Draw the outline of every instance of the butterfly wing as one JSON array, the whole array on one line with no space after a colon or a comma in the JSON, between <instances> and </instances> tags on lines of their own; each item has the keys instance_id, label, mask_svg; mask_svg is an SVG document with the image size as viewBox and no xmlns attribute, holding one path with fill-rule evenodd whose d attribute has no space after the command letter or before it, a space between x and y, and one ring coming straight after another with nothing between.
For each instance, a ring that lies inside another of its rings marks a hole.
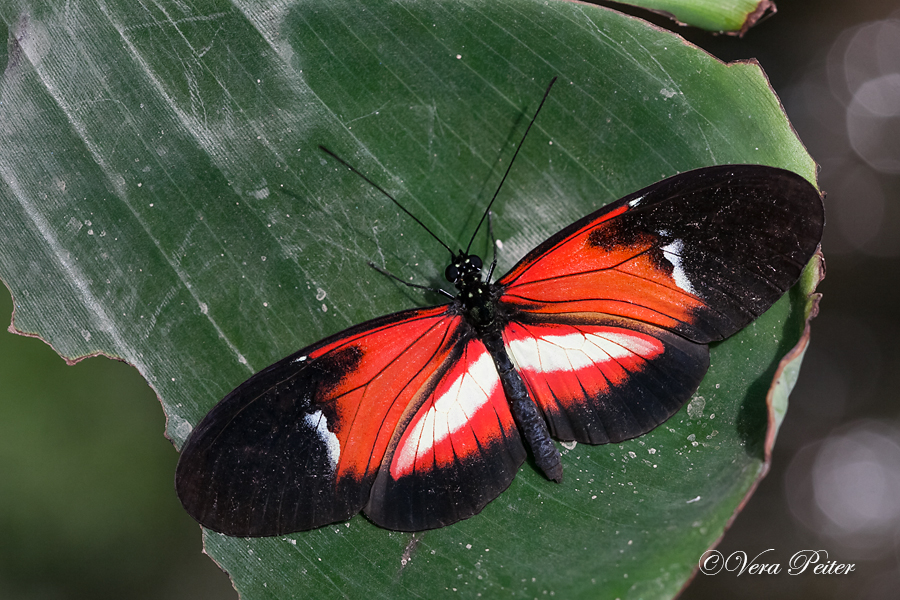
<instances>
[{"instance_id":1,"label":"butterfly wing","mask_svg":"<svg viewBox=\"0 0 900 600\"><path fill-rule=\"evenodd\" d=\"M674 414L698 387L709 365L708 347L681 337L664 329L625 319L599 318L580 322L545 322L511 321L503 333L507 351L530 393L540 406L555 438L594 444L617 442L637 436L652 430Z\"/></svg>"},{"instance_id":2,"label":"butterfly wing","mask_svg":"<svg viewBox=\"0 0 900 600\"><path fill-rule=\"evenodd\" d=\"M508 487L526 457L526 452L511 412L492 358L480 340L472 338L457 346L457 352L448 362L450 366L398 432L391 454L383 462L365 512L375 522L390 529L412 531L444 526L476 514Z\"/></svg>"},{"instance_id":3,"label":"butterfly wing","mask_svg":"<svg viewBox=\"0 0 900 600\"><path fill-rule=\"evenodd\" d=\"M377 524L396 529L424 529L443 525L473 515L507 487L526 454L500 388L497 374L483 347L451 305L399 313L356 326L302 350L257 373L224 398L195 428L183 449L176 473L176 490L187 511L204 526L233 536L266 536L310 529L351 517L363 508Z\"/></svg>"},{"instance_id":4,"label":"butterfly wing","mask_svg":"<svg viewBox=\"0 0 900 600\"><path fill-rule=\"evenodd\" d=\"M501 305L508 319L503 342L557 438L592 443L616 442L646 433L673 415L698 387L708 367L707 343L726 338L767 310L798 278L820 241L825 214L819 193L807 181L790 171L755 165L726 165L691 171L657 183L605 207L567 227L537 247L499 281Z\"/></svg>"},{"instance_id":5,"label":"butterfly wing","mask_svg":"<svg viewBox=\"0 0 900 600\"><path fill-rule=\"evenodd\" d=\"M825 212L818 192L808 181L790 171L757 165L724 165L690 171L662 181L627 196L568 226L527 254L498 284L504 288L501 301L517 312L539 316L583 314L615 315L659 326L697 342L706 343L728 337L762 314L795 282L820 243Z\"/></svg>"}]
</instances>

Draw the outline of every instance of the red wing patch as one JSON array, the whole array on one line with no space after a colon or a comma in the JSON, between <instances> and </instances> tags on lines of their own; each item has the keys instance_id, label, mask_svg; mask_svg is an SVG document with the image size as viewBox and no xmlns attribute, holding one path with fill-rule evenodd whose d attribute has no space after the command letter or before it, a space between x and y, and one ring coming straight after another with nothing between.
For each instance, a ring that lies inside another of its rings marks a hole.
<instances>
[{"instance_id":1,"label":"red wing patch","mask_svg":"<svg viewBox=\"0 0 900 600\"><path fill-rule=\"evenodd\" d=\"M398 313L359 325L304 349L258 372L228 395L198 424L183 450L176 474L176 487L183 504L199 523L230 535L271 535L308 529L348 518L359 512L369 499L371 487L399 424L426 390L432 388L452 362L451 358L468 328L461 317L444 306Z\"/></svg>"},{"instance_id":2,"label":"red wing patch","mask_svg":"<svg viewBox=\"0 0 900 600\"><path fill-rule=\"evenodd\" d=\"M504 290L499 301L518 313L541 315L541 321L572 314L581 319L599 318L603 315L633 319L672 331L699 343L725 339L768 309L797 279L820 239L825 214L817 191L807 181L788 171L745 165L725 165L685 173L662 181L603 208L569 226L539 245L497 283Z\"/></svg>"},{"instance_id":3,"label":"red wing patch","mask_svg":"<svg viewBox=\"0 0 900 600\"><path fill-rule=\"evenodd\" d=\"M451 366L417 409L400 435L391 457L386 461L373 487L370 501L365 510L366 514L379 525L398 530L418 530L442 526L473 515L508 487L526 456L525 449L514 421L493 360L482 342L473 338L466 343L458 358L451 359Z\"/></svg>"},{"instance_id":4,"label":"red wing patch","mask_svg":"<svg viewBox=\"0 0 900 600\"><path fill-rule=\"evenodd\" d=\"M342 449L336 470L339 478L363 479L369 476L379 468L397 425L403 417L415 397L447 359L453 347L451 331L460 325L460 317L447 317L445 307L433 316L419 315L414 319L339 340L308 353L308 360L314 361L321 357L326 361L347 351L359 356L352 369L347 369L335 384L320 387L314 405L327 404L334 424L332 432Z\"/></svg>"},{"instance_id":5,"label":"red wing patch","mask_svg":"<svg viewBox=\"0 0 900 600\"><path fill-rule=\"evenodd\" d=\"M708 351L706 345L694 343L662 329L620 319L609 319L607 324L511 323L504 329L504 343L511 358L533 398L542 409L554 436L560 439L596 444L622 441L650 431L674 414L696 388L708 368Z\"/></svg>"},{"instance_id":6,"label":"red wing patch","mask_svg":"<svg viewBox=\"0 0 900 600\"><path fill-rule=\"evenodd\" d=\"M680 272L680 256L673 252L659 251L660 238L649 235L620 240L608 234L616 229L615 221L604 221L584 228L563 242L541 260L513 271L502 280L514 281L500 301L513 305L520 311L547 314L574 313L602 313L634 319L674 330L691 322L693 310L703 306L686 277L674 275ZM680 244L677 239L672 245L677 248Z\"/></svg>"}]
</instances>

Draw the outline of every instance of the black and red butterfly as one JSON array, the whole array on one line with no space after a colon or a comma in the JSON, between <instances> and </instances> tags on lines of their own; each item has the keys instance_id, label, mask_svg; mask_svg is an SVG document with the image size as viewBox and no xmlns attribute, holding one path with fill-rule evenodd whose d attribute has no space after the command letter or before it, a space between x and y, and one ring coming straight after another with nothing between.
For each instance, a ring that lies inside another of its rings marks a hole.
<instances>
[{"instance_id":1,"label":"black and red butterfly","mask_svg":"<svg viewBox=\"0 0 900 600\"><path fill-rule=\"evenodd\" d=\"M234 536L267 536L306 530L347 519L362 510L376 524L394 530L413 531L440 527L473 516L508 487L530 451L549 480L562 481L561 457L551 438L593 444L618 442L645 434L671 417L697 389L709 366L708 343L727 338L770 308L797 280L821 240L825 213L819 192L807 181L793 172L759 165L720 165L682 173L627 196L571 224L533 249L508 274L491 283L493 264L485 277L481 259L465 250L454 253L444 275L458 290L447 305L401 311L357 325L294 353L252 376L218 403L196 427L183 448L176 475L176 490L187 511L205 527Z\"/></svg>"}]
</instances>

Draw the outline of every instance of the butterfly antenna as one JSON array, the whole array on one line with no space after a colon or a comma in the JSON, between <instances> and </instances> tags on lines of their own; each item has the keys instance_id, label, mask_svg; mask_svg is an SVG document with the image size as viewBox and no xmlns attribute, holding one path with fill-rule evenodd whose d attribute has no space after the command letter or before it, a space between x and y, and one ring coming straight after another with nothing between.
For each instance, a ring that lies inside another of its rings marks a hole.
<instances>
[{"instance_id":1,"label":"butterfly antenna","mask_svg":"<svg viewBox=\"0 0 900 600\"><path fill-rule=\"evenodd\" d=\"M484 222L490 212L492 206L497 197L504 182L509 174L515 160L530 130L542 108L551 90L558 77L553 77L548 86L541 101L530 122L517 148L495 193L487 207L472 236L466 250L467 255L478 231Z\"/></svg>"},{"instance_id":2,"label":"butterfly antenna","mask_svg":"<svg viewBox=\"0 0 900 600\"><path fill-rule=\"evenodd\" d=\"M357 175L389 199L399 208L417 223L440 244L452 254L454 253L447 244L446 244L420 220L397 201L394 197L364 174L324 146L318 145L319 149L328 154L344 166Z\"/></svg>"}]
</instances>

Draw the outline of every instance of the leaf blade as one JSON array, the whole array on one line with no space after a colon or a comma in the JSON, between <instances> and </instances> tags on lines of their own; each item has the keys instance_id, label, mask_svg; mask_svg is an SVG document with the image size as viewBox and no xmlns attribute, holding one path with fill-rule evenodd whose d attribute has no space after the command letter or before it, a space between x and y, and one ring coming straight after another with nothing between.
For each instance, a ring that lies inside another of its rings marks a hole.
<instances>
[{"instance_id":1,"label":"leaf blade","mask_svg":"<svg viewBox=\"0 0 900 600\"><path fill-rule=\"evenodd\" d=\"M438 284L444 257L433 242L360 180L322 157L316 146L325 143L386 187L452 245L467 240L550 76L562 76L500 199L495 226L504 246L500 265L506 268L545 237L602 204L673 173L713 163L754 162L790 168L814 181L814 168L756 64L723 64L677 38L610 11L581 5L510 2L461 4L470 15L463 19L445 4L414 6L346 2L323 8L309 2L275 15L250 2L178 18L103 4L101 14L33 13L22 33L22 61L2 81L4 145L23 152L1 156L4 236L2 271L17 299L16 327L43 335L69 358L102 351L135 363L163 400L170 437L179 445L204 412L247 375L294 350L356 322L425 302L368 269L370 258L416 283ZM249 541L206 534L207 549L229 570L245 598L379 594L414 597L454 587L461 567L466 590L532 595L548 590L575 597L604 592L664 597L677 591L765 466L757 445L765 431L764 395L786 341L772 342L799 303L784 299L758 322L713 352L714 366L701 388L705 419L682 413L646 438L611 447L577 447L566 454L567 485L551 486L526 464L511 488L477 517L456 526L412 537L377 529L362 518L294 537ZM80 51L86 71L73 79L65 68ZM42 257L20 262L18 249L34 247ZM51 47L43 30L66 41Z\"/></svg>"}]
</instances>

